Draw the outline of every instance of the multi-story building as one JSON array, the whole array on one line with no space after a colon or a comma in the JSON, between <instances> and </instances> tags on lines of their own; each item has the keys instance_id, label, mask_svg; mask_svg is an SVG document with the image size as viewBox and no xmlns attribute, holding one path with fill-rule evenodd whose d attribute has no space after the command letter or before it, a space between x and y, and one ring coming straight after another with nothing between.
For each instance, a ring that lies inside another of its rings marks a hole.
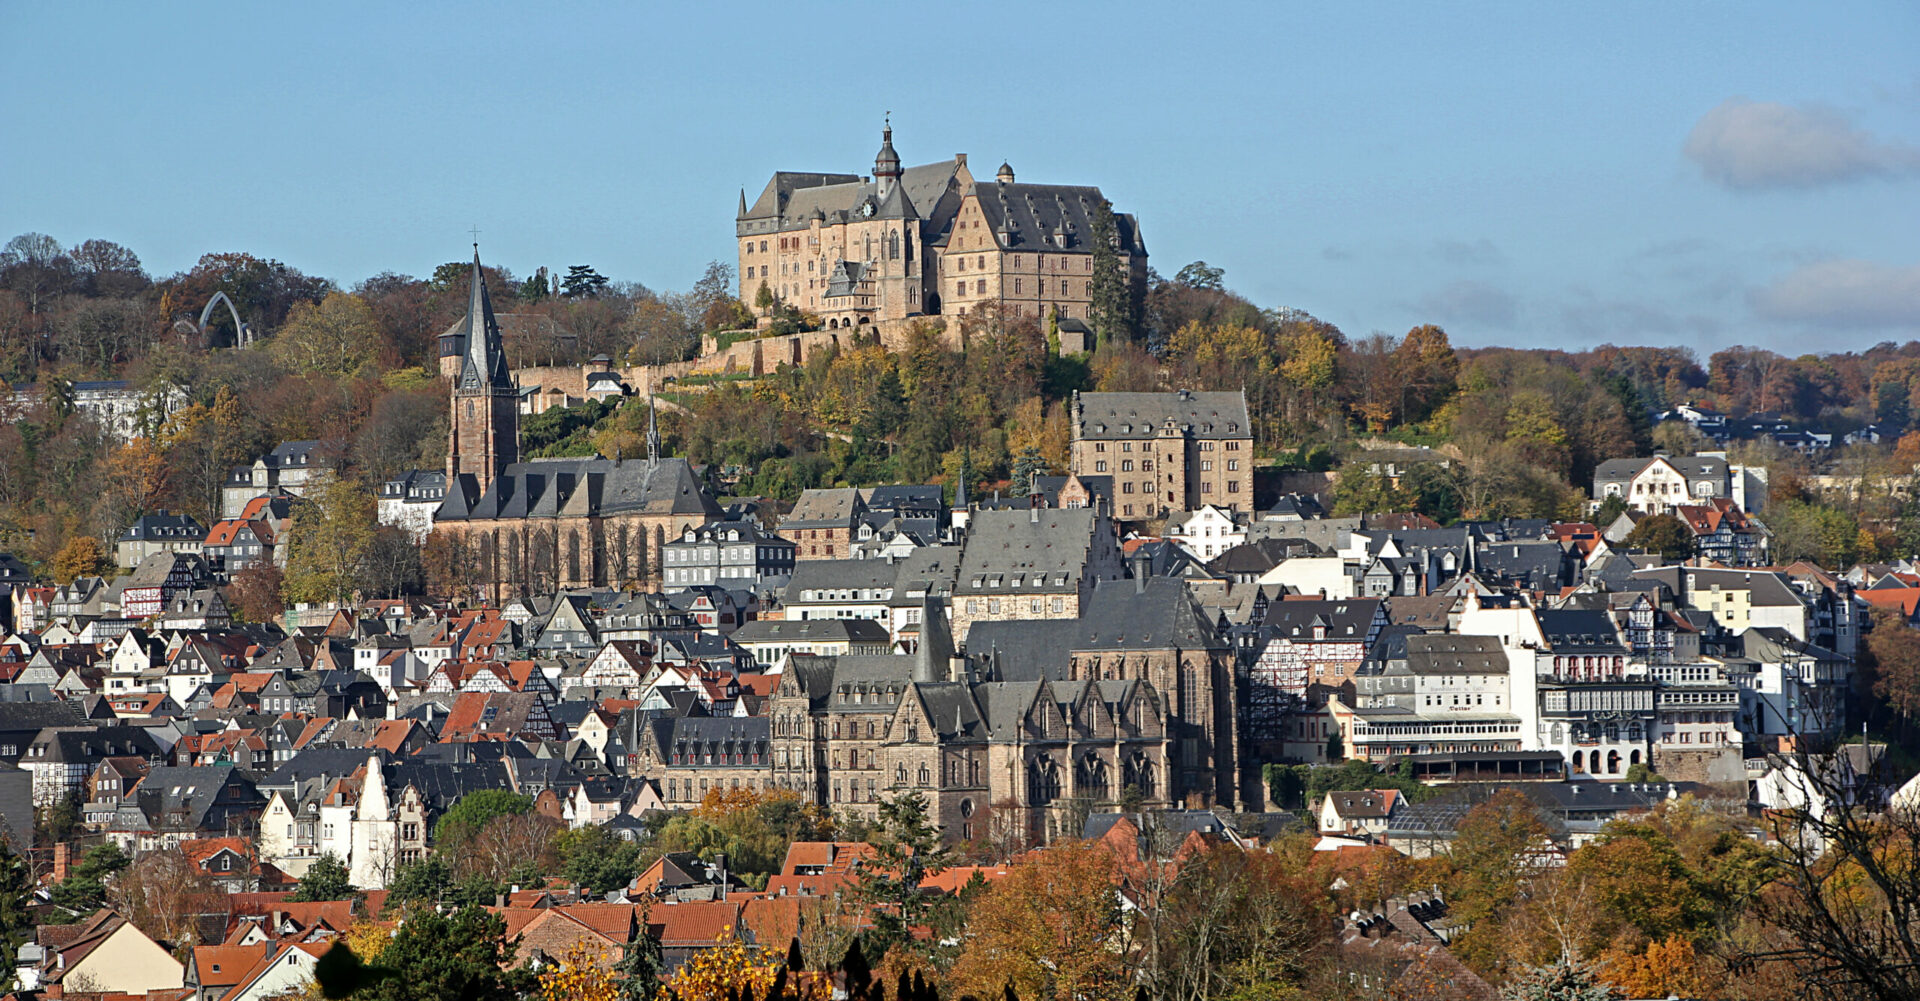
<instances>
[{"instance_id":1,"label":"multi-story building","mask_svg":"<svg viewBox=\"0 0 1920 1001\"><path fill-rule=\"evenodd\" d=\"M964 155L926 165L903 168L888 127L870 175L782 171L775 174L750 207L742 191L736 221L740 300L756 305L763 286L778 301L822 317L830 330L923 316L960 315L990 307L1013 317L1087 319L1092 300L1095 238L1110 215L1112 230L1109 247L1134 297L1144 296L1148 257L1134 217L1113 212L1097 187L1018 183L1011 167L1003 162L992 183L975 181Z\"/></svg>"},{"instance_id":2,"label":"multi-story building","mask_svg":"<svg viewBox=\"0 0 1920 1001\"><path fill-rule=\"evenodd\" d=\"M136 567L149 556L164 552L201 553L208 531L189 515L161 509L136 519L116 540L115 554L118 565L129 568Z\"/></svg>"},{"instance_id":3,"label":"multi-story building","mask_svg":"<svg viewBox=\"0 0 1920 1001\"><path fill-rule=\"evenodd\" d=\"M1612 459L1599 463L1594 472L1593 495L1596 502L1617 495L1631 508L1648 513L1665 513L1678 504L1707 504L1714 498L1728 498L1745 511L1759 512L1765 504L1767 479L1765 468L1729 464L1725 453L1705 453L1689 457L1656 453L1653 457Z\"/></svg>"},{"instance_id":4,"label":"multi-story building","mask_svg":"<svg viewBox=\"0 0 1920 1001\"><path fill-rule=\"evenodd\" d=\"M1080 617L1083 603L1101 580L1119 580L1125 573L1112 524L1098 508L979 511L970 519L968 537L953 590L952 629L963 642L974 622L1035 619L1071 619Z\"/></svg>"},{"instance_id":5,"label":"multi-story building","mask_svg":"<svg viewBox=\"0 0 1920 1001\"><path fill-rule=\"evenodd\" d=\"M1497 637L1449 634L1415 634L1402 637L1394 656L1383 658L1378 668L1356 677L1352 704L1335 697L1327 705L1339 728L1347 756L1377 763L1408 755L1518 751L1521 744L1521 721L1511 702L1509 660Z\"/></svg>"},{"instance_id":6,"label":"multi-story building","mask_svg":"<svg viewBox=\"0 0 1920 1001\"><path fill-rule=\"evenodd\" d=\"M1236 512L1251 512L1253 505L1253 436L1243 392L1193 392L1182 390L1162 393L1075 393L1071 406L1071 469L1076 476L1112 476L1114 485L1113 516L1120 521L1146 521L1210 505Z\"/></svg>"},{"instance_id":7,"label":"multi-story building","mask_svg":"<svg viewBox=\"0 0 1920 1001\"><path fill-rule=\"evenodd\" d=\"M804 490L780 525L781 535L796 544L796 559L852 559L854 535L866 508L859 491L852 488L815 488Z\"/></svg>"},{"instance_id":8,"label":"multi-story building","mask_svg":"<svg viewBox=\"0 0 1920 1001\"><path fill-rule=\"evenodd\" d=\"M668 542L661 547L664 590L670 593L701 585L753 587L768 579L792 574L795 563L795 543L764 531L751 521L724 521L688 529L677 539Z\"/></svg>"}]
</instances>

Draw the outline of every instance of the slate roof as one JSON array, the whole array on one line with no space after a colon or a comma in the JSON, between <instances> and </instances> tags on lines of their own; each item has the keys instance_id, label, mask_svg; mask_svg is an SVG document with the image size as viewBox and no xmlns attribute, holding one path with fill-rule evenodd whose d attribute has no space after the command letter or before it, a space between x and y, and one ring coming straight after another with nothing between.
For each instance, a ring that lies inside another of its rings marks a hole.
<instances>
[{"instance_id":1,"label":"slate roof","mask_svg":"<svg viewBox=\"0 0 1920 1001\"><path fill-rule=\"evenodd\" d=\"M1505 675L1509 673L1509 662L1498 637L1432 633L1405 636L1407 666L1414 674L1472 674Z\"/></svg>"},{"instance_id":2,"label":"slate roof","mask_svg":"<svg viewBox=\"0 0 1920 1001\"><path fill-rule=\"evenodd\" d=\"M205 528L188 514L161 510L136 519L119 537L119 541L166 541L188 539L203 539L207 533Z\"/></svg>"},{"instance_id":3,"label":"slate roof","mask_svg":"<svg viewBox=\"0 0 1920 1001\"><path fill-rule=\"evenodd\" d=\"M1596 466L1594 476L1596 484L1630 481L1655 462L1665 460L1690 481L1705 478L1725 479L1727 472L1727 460L1721 457L1707 456L1652 456L1641 458L1607 459Z\"/></svg>"},{"instance_id":4,"label":"slate roof","mask_svg":"<svg viewBox=\"0 0 1920 1001\"><path fill-rule=\"evenodd\" d=\"M1090 251L1096 213L1106 199L1097 187L991 181L975 183L971 191L976 198L988 228L1000 246L1006 249L1045 252L1052 250ZM1114 213L1118 251L1134 254L1146 253L1136 221L1130 214Z\"/></svg>"},{"instance_id":5,"label":"slate roof","mask_svg":"<svg viewBox=\"0 0 1920 1001\"><path fill-rule=\"evenodd\" d=\"M1191 649L1222 649L1227 645L1183 582L1173 578L1149 578L1138 580L1105 582L1084 601L1080 619L976 622L967 639L967 654L987 665L989 675L1001 681L1064 681L1070 653L1082 651Z\"/></svg>"},{"instance_id":6,"label":"slate roof","mask_svg":"<svg viewBox=\"0 0 1920 1001\"><path fill-rule=\"evenodd\" d=\"M471 477L464 477L450 487L435 517L436 521L482 520L627 513L697 515L712 521L720 517L720 510L685 458L663 458L657 463L643 459L607 459L597 458L534 459L510 464L482 495Z\"/></svg>"},{"instance_id":7,"label":"slate roof","mask_svg":"<svg viewBox=\"0 0 1920 1001\"><path fill-rule=\"evenodd\" d=\"M972 519L955 591L962 595L1003 595L1044 594L1078 590L1095 531L1101 530L1101 523L1094 509L1049 509L1038 511L980 511Z\"/></svg>"},{"instance_id":8,"label":"slate roof","mask_svg":"<svg viewBox=\"0 0 1920 1001\"><path fill-rule=\"evenodd\" d=\"M1364 642L1377 612L1381 610L1382 600L1375 598L1354 598L1350 599L1313 599L1285 600L1269 603L1262 626L1271 635L1292 639L1312 640L1312 626L1318 623L1326 625L1328 640L1348 640Z\"/></svg>"},{"instance_id":9,"label":"slate roof","mask_svg":"<svg viewBox=\"0 0 1920 1001\"><path fill-rule=\"evenodd\" d=\"M1625 656L1627 651L1620 641L1617 626L1604 609L1538 609L1535 614L1549 650L1557 654L1600 654Z\"/></svg>"},{"instance_id":10,"label":"slate roof","mask_svg":"<svg viewBox=\"0 0 1920 1001\"><path fill-rule=\"evenodd\" d=\"M738 644L757 643L792 643L799 642L822 643L843 642L866 645L886 645L891 641L887 627L876 621L864 619L811 619L794 621L774 620L757 620L744 623L731 634L731 639Z\"/></svg>"},{"instance_id":11,"label":"slate roof","mask_svg":"<svg viewBox=\"0 0 1920 1001\"><path fill-rule=\"evenodd\" d=\"M1243 392L1189 392L1185 390L1172 392L1075 393L1076 438L1088 440L1134 438L1154 435L1168 419L1197 439L1247 438L1252 434Z\"/></svg>"}]
</instances>

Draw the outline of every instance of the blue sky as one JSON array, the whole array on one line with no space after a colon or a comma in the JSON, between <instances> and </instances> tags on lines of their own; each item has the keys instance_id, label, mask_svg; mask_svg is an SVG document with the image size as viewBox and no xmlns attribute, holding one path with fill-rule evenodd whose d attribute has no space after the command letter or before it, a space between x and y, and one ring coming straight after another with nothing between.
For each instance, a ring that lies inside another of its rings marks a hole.
<instances>
[{"instance_id":1,"label":"blue sky","mask_svg":"<svg viewBox=\"0 0 1920 1001\"><path fill-rule=\"evenodd\" d=\"M731 223L739 188L753 195L774 169L869 171L883 111L893 112L896 146L909 164L966 152L982 174L1009 159L1023 181L1094 183L1140 220L1154 265L1165 275L1203 257L1257 303L1303 308L1357 335L1439 321L1463 344L1680 343L1706 354L1738 342L1798 353L1920 337L1920 13L1913 3L1115 4L38 4L0 0L0 238L34 229L69 244L99 236L132 246L156 275L188 268L205 251L249 251L349 285L380 270L420 274L462 255L477 223L485 257L518 273L587 262L614 279L684 289L712 258L731 259Z\"/></svg>"}]
</instances>

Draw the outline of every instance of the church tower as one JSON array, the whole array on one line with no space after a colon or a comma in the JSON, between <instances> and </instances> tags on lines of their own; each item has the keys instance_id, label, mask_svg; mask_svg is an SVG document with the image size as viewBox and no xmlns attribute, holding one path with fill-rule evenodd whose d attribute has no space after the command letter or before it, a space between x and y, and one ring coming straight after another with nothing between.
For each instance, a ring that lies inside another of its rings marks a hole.
<instances>
[{"instance_id":1,"label":"church tower","mask_svg":"<svg viewBox=\"0 0 1920 1001\"><path fill-rule=\"evenodd\" d=\"M472 477L478 488L474 496L483 494L510 463L518 462L518 390L511 379L498 326L483 276L476 244L470 276L469 310L463 323L464 353L451 393L450 436L447 464L449 490L463 477Z\"/></svg>"}]
</instances>

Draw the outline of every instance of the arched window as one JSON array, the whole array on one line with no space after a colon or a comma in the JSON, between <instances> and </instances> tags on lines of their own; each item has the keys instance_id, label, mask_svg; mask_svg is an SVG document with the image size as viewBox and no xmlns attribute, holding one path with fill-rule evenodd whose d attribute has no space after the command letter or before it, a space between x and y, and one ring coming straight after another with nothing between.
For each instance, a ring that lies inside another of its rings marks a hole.
<instances>
[{"instance_id":1,"label":"arched window","mask_svg":"<svg viewBox=\"0 0 1920 1001\"><path fill-rule=\"evenodd\" d=\"M900 236L898 231L894 231L889 234L889 246L888 255L889 259L899 259L900 255Z\"/></svg>"},{"instance_id":2,"label":"arched window","mask_svg":"<svg viewBox=\"0 0 1920 1001\"><path fill-rule=\"evenodd\" d=\"M896 786L905 786L907 783L907 769L904 763L898 763L896 767L895 782Z\"/></svg>"},{"instance_id":3,"label":"arched window","mask_svg":"<svg viewBox=\"0 0 1920 1001\"><path fill-rule=\"evenodd\" d=\"M918 785L922 787L930 786L931 782L931 776L929 767L923 763L918 770Z\"/></svg>"}]
</instances>

